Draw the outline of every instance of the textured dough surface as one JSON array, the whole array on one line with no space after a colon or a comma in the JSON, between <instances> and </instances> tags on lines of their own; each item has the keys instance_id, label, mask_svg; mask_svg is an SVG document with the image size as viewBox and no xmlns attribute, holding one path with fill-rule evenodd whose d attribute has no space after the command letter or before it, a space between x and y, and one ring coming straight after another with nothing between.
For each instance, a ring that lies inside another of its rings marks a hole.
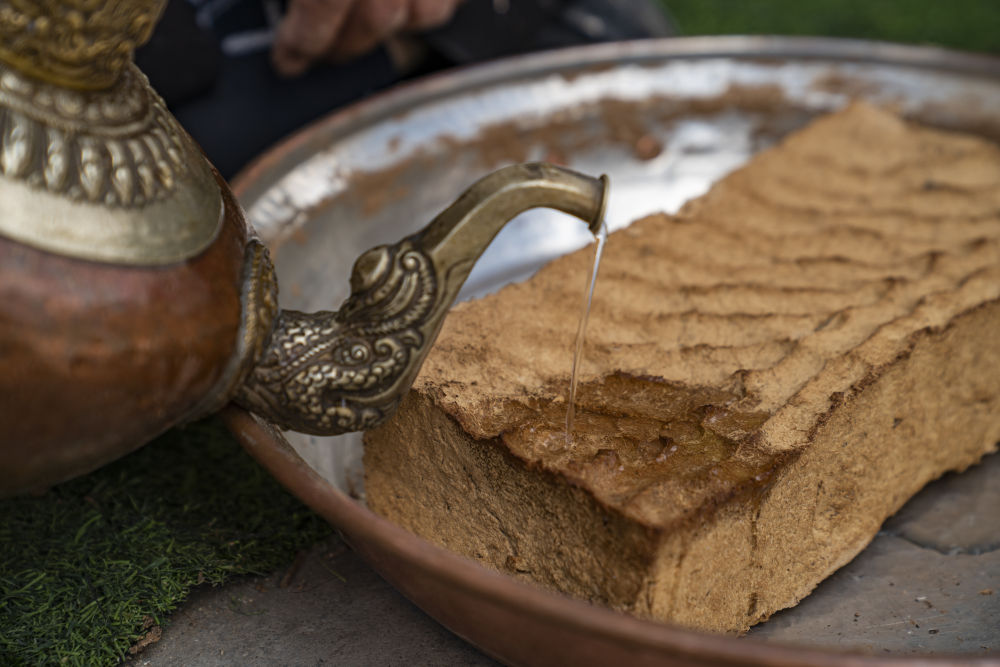
<instances>
[{"instance_id":1,"label":"textured dough surface","mask_svg":"<svg viewBox=\"0 0 1000 667\"><path fill-rule=\"evenodd\" d=\"M859 104L823 118L759 155L674 216L652 215L611 236L604 254L588 330L574 438L567 445L563 423L573 340L592 251L586 249L550 263L529 281L455 308L396 418L366 438L366 489L370 507L426 538L520 577L625 611L709 630L739 632L796 602L866 546L883 522L927 482L950 470L962 470L997 447L1000 419L1000 148L982 139L910 125L887 111Z\"/></svg>"}]
</instances>

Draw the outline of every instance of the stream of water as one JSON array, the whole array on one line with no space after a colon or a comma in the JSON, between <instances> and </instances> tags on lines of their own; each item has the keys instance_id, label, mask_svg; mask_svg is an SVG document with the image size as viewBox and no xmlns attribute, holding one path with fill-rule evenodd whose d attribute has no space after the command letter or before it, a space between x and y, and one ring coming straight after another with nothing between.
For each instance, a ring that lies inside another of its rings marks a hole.
<instances>
[{"instance_id":1,"label":"stream of water","mask_svg":"<svg viewBox=\"0 0 1000 667\"><path fill-rule=\"evenodd\" d=\"M567 402L566 425L566 439L567 445L571 444L575 414L575 404L578 380L578 373L580 366L586 329L599 267L608 235L608 229L606 221L602 221L599 231L594 235L596 242L594 261L590 275L576 335L575 348L573 359L569 395Z\"/></svg>"}]
</instances>

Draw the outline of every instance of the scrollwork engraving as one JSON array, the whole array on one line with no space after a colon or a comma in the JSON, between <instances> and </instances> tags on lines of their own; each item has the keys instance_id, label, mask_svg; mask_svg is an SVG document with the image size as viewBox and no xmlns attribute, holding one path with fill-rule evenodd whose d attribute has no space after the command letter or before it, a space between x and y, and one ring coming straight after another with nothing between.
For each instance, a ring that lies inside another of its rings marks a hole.
<instances>
[{"instance_id":1,"label":"scrollwork engraving","mask_svg":"<svg viewBox=\"0 0 1000 667\"><path fill-rule=\"evenodd\" d=\"M237 396L236 401L281 426L306 433L329 435L366 429L378 424L394 411L402 395L398 385L415 369L426 334L422 331L434 311L437 295L437 281L430 259L407 240L397 246L371 249L356 262L352 279L352 294L337 313L281 311L268 349Z\"/></svg>"}]
</instances>

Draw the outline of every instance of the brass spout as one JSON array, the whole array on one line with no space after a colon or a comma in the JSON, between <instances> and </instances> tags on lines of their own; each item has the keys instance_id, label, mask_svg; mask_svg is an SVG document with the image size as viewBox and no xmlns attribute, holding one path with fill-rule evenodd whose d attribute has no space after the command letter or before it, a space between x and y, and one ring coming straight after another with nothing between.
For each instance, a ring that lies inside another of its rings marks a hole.
<instances>
[{"instance_id":1,"label":"brass spout","mask_svg":"<svg viewBox=\"0 0 1000 667\"><path fill-rule=\"evenodd\" d=\"M235 397L236 402L284 428L317 435L331 435L372 428L389 418L414 380L452 304L474 264L503 226L518 214L534 207L550 207L578 217L594 232L601 225L607 192L607 177L596 179L549 164L533 163L505 167L479 180L421 231L391 246L380 246L365 252L355 263L351 279L351 294L338 312L323 311L309 314L285 310L280 313L266 350Z\"/></svg>"}]
</instances>

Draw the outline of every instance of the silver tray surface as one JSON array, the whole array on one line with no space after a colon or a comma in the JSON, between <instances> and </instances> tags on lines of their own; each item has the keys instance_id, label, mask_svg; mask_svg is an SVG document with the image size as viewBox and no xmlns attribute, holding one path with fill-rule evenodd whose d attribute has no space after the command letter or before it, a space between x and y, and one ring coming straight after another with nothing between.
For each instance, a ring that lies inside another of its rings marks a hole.
<instances>
[{"instance_id":1,"label":"silver tray surface","mask_svg":"<svg viewBox=\"0 0 1000 667\"><path fill-rule=\"evenodd\" d=\"M612 230L659 210L673 211L750 157L816 117L859 99L890 106L922 124L974 132L1000 141L1000 60L928 48L812 38L723 37L661 40L595 46L522 57L434 76L353 106L312 125L270 151L236 179L234 186L253 224L273 250L285 308L334 309L347 294L347 278L354 258L370 246L394 241L420 228L477 177L508 163L527 160L558 161L586 173L608 173L613 181L607 219ZM833 650L849 649L896 655L940 653L980 656L1000 649L1000 490L988 481L1000 473L1000 456L994 455L972 470L934 483L888 523L869 548L800 604L752 630L746 643L783 642ZM462 296L477 296L528 276L547 261L591 242L583 227L560 213L532 210L506 227L477 265ZM288 433L292 445L335 489L363 498L359 437L318 438Z\"/></svg>"}]
</instances>

